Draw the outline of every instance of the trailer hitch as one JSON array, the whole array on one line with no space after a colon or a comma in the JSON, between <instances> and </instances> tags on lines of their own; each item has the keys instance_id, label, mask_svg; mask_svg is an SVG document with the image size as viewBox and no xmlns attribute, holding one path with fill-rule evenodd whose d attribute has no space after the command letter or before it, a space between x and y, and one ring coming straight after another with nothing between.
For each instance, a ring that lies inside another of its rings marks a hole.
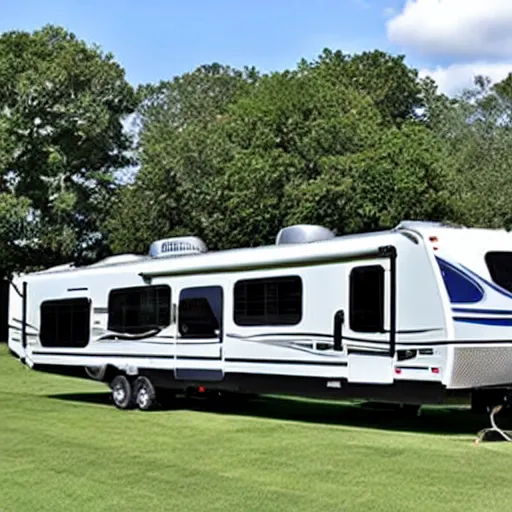
<instances>
[{"instance_id":1,"label":"trailer hitch","mask_svg":"<svg viewBox=\"0 0 512 512\"><path fill-rule=\"evenodd\" d=\"M495 416L501 411L512 407L512 404L507 400L506 396L504 402L505 403L494 406L490 412L490 419L491 427L485 428L478 432L477 437L474 442L476 444L489 439L491 433L498 434L499 438L503 439L503 440L508 442L512 442L512 431L506 431L497 426Z\"/></svg>"}]
</instances>

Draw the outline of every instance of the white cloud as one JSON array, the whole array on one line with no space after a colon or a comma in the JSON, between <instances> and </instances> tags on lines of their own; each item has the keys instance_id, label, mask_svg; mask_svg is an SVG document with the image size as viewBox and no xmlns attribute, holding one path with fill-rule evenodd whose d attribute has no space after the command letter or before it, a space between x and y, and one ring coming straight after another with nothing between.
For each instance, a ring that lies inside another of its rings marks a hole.
<instances>
[{"instance_id":1,"label":"white cloud","mask_svg":"<svg viewBox=\"0 0 512 512\"><path fill-rule=\"evenodd\" d=\"M500 59L512 57L512 0L407 0L403 10L387 22L387 32L389 40L404 47L417 50L423 54L431 56L442 56L477 59Z\"/></svg>"},{"instance_id":2,"label":"white cloud","mask_svg":"<svg viewBox=\"0 0 512 512\"><path fill-rule=\"evenodd\" d=\"M493 63L477 62L465 64L455 64L445 67L437 67L431 70L426 69L420 70L420 77L430 76L435 80L438 85L441 92L450 95L454 95L460 92L464 89L473 85L475 76L482 75L490 78L492 82L497 82L503 80L512 70L512 61L507 62Z\"/></svg>"}]
</instances>

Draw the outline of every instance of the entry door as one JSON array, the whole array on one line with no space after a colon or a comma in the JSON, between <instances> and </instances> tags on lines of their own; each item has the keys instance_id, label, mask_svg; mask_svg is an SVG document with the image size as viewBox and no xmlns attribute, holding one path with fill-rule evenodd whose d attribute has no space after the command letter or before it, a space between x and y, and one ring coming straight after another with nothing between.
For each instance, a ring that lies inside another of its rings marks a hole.
<instances>
[{"instance_id":1,"label":"entry door","mask_svg":"<svg viewBox=\"0 0 512 512\"><path fill-rule=\"evenodd\" d=\"M186 380L205 381L213 381L222 380L223 376L222 354L223 338L223 289L219 286L197 286L184 288L180 290L177 306L177 325L175 351L176 359L175 370L176 378Z\"/></svg>"},{"instance_id":2,"label":"entry door","mask_svg":"<svg viewBox=\"0 0 512 512\"><path fill-rule=\"evenodd\" d=\"M348 356L348 381L355 383L382 384L390 384L394 381L393 372L393 366L396 323L396 271L395 262L386 257L385 259L358 262L351 265L347 268L347 298L348 310L344 316L344 321L342 342L346 344Z\"/></svg>"}]
</instances>

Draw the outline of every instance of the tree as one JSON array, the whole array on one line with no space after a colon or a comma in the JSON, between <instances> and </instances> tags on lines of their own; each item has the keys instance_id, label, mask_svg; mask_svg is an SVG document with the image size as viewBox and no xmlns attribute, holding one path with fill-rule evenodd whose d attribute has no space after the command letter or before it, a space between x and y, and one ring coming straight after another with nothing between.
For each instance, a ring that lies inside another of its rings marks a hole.
<instances>
[{"instance_id":1,"label":"tree","mask_svg":"<svg viewBox=\"0 0 512 512\"><path fill-rule=\"evenodd\" d=\"M417 124L405 124L400 131L393 128L375 135L371 149L349 155L332 155L324 157L321 162L324 171L316 178L289 189L288 200L289 210L287 223L309 222L322 224L335 228L339 234L378 230L395 226L403 219L412 219L440 221L451 219L455 213L450 193L450 174L443 157L447 152L443 144L428 130Z\"/></svg>"},{"instance_id":2,"label":"tree","mask_svg":"<svg viewBox=\"0 0 512 512\"><path fill-rule=\"evenodd\" d=\"M30 254L31 250L30 244L25 243L32 235L28 220L30 216L30 201L23 197L19 198L8 192L2 192L0 195L0 240L2 240L0 247L0 276L9 276L13 270L25 269L25 262L33 260Z\"/></svg>"},{"instance_id":3,"label":"tree","mask_svg":"<svg viewBox=\"0 0 512 512\"><path fill-rule=\"evenodd\" d=\"M230 159L229 149L221 132L230 105L245 94L259 79L258 73L253 69L238 70L215 63L154 86L150 85L141 88L142 101L137 113L142 126L138 150L141 167L134 184L125 188L107 225L111 246L115 252L146 251L149 243L152 239L187 233L202 235L209 231L216 218L205 214L204 208L222 200L215 195L214 183L217 171Z\"/></svg>"},{"instance_id":4,"label":"tree","mask_svg":"<svg viewBox=\"0 0 512 512\"><path fill-rule=\"evenodd\" d=\"M510 94L512 79L511 75L502 82L492 85L490 79L480 76L475 78L475 85L450 102L437 103L430 125L434 132L448 144L449 150L447 158L453 173L453 188L450 192L454 199L457 209L454 219L463 224L480 227L512 229L512 98Z\"/></svg>"},{"instance_id":5,"label":"tree","mask_svg":"<svg viewBox=\"0 0 512 512\"><path fill-rule=\"evenodd\" d=\"M446 190L451 175L445 164L448 149L427 128L415 120L403 121L400 127L390 126L371 96L352 87L351 81L326 81L323 70L314 68L308 72L279 74L262 81L249 99L242 99L231 111L232 130L230 141L237 141L244 159L229 166L231 179L238 183L237 187L223 186L228 200L224 204L232 207L222 215L227 225L224 240L238 233L238 240L244 235L244 245L251 245L252 240L269 243L282 225L307 222L326 225L340 234L391 227L404 218L424 218L442 220L453 215L450 194ZM242 214L243 222L237 223Z\"/></svg>"},{"instance_id":6,"label":"tree","mask_svg":"<svg viewBox=\"0 0 512 512\"><path fill-rule=\"evenodd\" d=\"M131 146L131 140L124 131L122 122L136 107L136 95L125 79L123 70L109 53L105 54L96 46L90 47L62 28L47 26L33 33L15 31L0 35L0 191L6 204L14 200L30 211L25 220L30 226L33 262L45 265L67 261L88 251L105 246L99 229L108 215L109 201L117 189L115 172L129 164L127 153ZM0 246L6 247L15 239L27 236L13 227L12 234L0 229Z\"/></svg>"},{"instance_id":7,"label":"tree","mask_svg":"<svg viewBox=\"0 0 512 512\"><path fill-rule=\"evenodd\" d=\"M148 110L144 106L140 151L142 168L133 185L125 191L119 204L115 222L110 223L111 238L116 251L144 250L152 239L186 233L200 235L212 249L272 243L278 230L286 224L304 222L323 224L342 233L389 227L404 217L442 220L452 215L451 197L446 188L451 175L446 164L447 149L442 139L436 137L417 110L422 105L421 84L401 60L378 52L351 57L325 51L320 59L312 63L302 62L297 69L263 76L236 72L224 67L220 74L203 67L184 79L176 79L165 94L159 91L147 100ZM221 80L230 84L228 88L214 85ZM186 105L202 105L192 109Z\"/></svg>"},{"instance_id":8,"label":"tree","mask_svg":"<svg viewBox=\"0 0 512 512\"><path fill-rule=\"evenodd\" d=\"M408 67L405 63L403 55L394 56L378 50L363 52L361 54L349 55L342 52L325 49L316 61L309 63L303 60L300 66L304 69L313 68L322 74L325 80L337 82L341 81L363 94L369 96L385 122L399 127L404 121L417 118L417 110L424 107L421 83L418 79L418 73L416 69Z\"/></svg>"},{"instance_id":9,"label":"tree","mask_svg":"<svg viewBox=\"0 0 512 512\"><path fill-rule=\"evenodd\" d=\"M257 88L230 108L229 119L225 124L226 137L234 147L230 150L233 157L227 164L218 185L224 199L221 204L223 223L215 226L215 244L223 247L259 245L272 242L278 230L292 219L304 222L306 217L303 213L295 215L308 198L295 192L316 180L325 172L324 164L329 156L355 154L363 151L371 142L375 131L382 127L381 117L370 98L359 92L343 81L328 81L318 69L310 69L306 74L302 71L276 73L261 80ZM322 216L318 221L328 223L329 219ZM328 224L332 229L339 226ZM334 204L326 208L335 208Z\"/></svg>"}]
</instances>

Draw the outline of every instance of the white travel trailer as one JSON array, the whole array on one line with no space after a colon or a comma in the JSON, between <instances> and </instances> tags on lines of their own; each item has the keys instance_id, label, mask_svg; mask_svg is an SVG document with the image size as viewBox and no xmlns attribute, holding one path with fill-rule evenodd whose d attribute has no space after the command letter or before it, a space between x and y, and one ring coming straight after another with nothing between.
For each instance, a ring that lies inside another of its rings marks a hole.
<instances>
[{"instance_id":1,"label":"white travel trailer","mask_svg":"<svg viewBox=\"0 0 512 512\"><path fill-rule=\"evenodd\" d=\"M490 406L512 386L512 235L504 231L472 229L420 222L404 222L391 231L336 237L329 230L315 226L291 226L279 232L275 245L208 253L202 241L192 236L153 242L148 256L120 255L86 267L65 266L17 277L11 286L9 313L9 347L27 366L44 371L79 374L109 383L116 407L148 409L159 396L189 389L297 395L332 398L358 397L407 404L440 403L449 393L472 392L475 406Z\"/></svg>"}]
</instances>

